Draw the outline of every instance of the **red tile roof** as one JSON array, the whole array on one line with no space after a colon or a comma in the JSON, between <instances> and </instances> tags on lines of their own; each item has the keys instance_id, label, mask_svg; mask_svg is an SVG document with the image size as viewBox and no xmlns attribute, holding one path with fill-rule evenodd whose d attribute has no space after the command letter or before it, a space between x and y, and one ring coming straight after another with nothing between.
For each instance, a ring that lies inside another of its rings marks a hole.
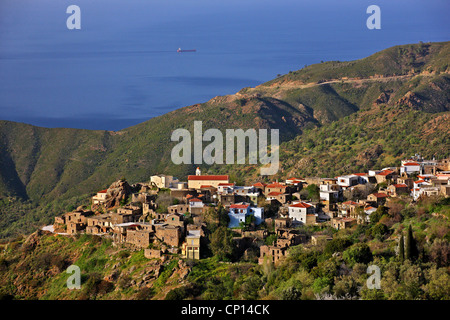
<instances>
[{"instance_id":1,"label":"red tile roof","mask_svg":"<svg viewBox=\"0 0 450 320\"><path fill-rule=\"evenodd\" d=\"M246 204L233 204L229 206L231 207L230 208L242 209L246 209L250 206L248 204L244 205Z\"/></svg>"},{"instance_id":2,"label":"red tile roof","mask_svg":"<svg viewBox=\"0 0 450 320\"><path fill-rule=\"evenodd\" d=\"M376 175L383 175L381 176L388 175L394 172L395 171L389 170L384 170L380 172Z\"/></svg>"},{"instance_id":3,"label":"red tile roof","mask_svg":"<svg viewBox=\"0 0 450 320\"><path fill-rule=\"evenodd\" d=\"M97 193L107 193L107 189L103 190L102 190Z\"/></svg>"},{"instance_id":4,"label":"red tile roof","mask_svg":"<svg viewBox=\"0 0 450 320\"><path fill-rule=\"evenodd\" d=\"M357 205L359 206L362 205L353 201L345 201L347 202L343 202L343 204L350 205Z\"/></svg>"},{"instance_id":5,"label":"red tile roof","mask_svg":"<svg viewBox=\"0 0 450 320\"><path fill-rule=\"evenodd\" d=\"M255 187L265 187L265 184L260 182L258 182L252 185Z\"/></svg>"},{"instance_id":6,"label":"red tile roof","mask_svg":"<svg viewBox=\"0 0 450 320\"><path fill-rule=\"evenodd\" d=\"M388 195L383 193L374 193L371 195L373 195L378 198L381 198L388 197Z\"/></svg>"},{"instance_id":7,"label":"red tile roof","mask_svg":"<svg viewBox=\"0 0 450 320\"><path fill-rule=\"evenodd\" d=\"M301 202L296 204L290 206L290 207L301 208L308 208L312 206L313 205L306 204L308 203Z\"/></svg>"},{"instance_id":8,"label":"red tile roof","mask_svg":"<svg viewBox=\"0 0 450 320\"><path fill-rule=\"evenodd\" d=\"M419 166L421 165L415 162L407 162L409 163L404 163L403 166Z\"/></svg>"},{"instance_id":9,"label":"red tile roof","mask_svg":"<svg viewBox=\"0 0 450 320\"><path fill-rule=\"evenodd\" d=\"M234 183L219 183L218 186L234 186Z\"/></svg>"},{"instance_id":10,"label":"red tile roof","mask_svg":"<svg viewBox=\"0 0 450 320\"><path fill-rule=\"evenodd\" d=\"M229 176L227 175L189 175L188 178L188 180L224 180L228 181L229 180Z\"/></svg>"},{"instance_id":11,"label":"red tile roof","mask_svg":"<svg viewBox=\"0 0 450 320\"><path fill-rule=\"evenodd\" d=\"M277 196L283 194L282 192L278 192L272 191L274 192L270 192L270 193L266 195L269 196Z\"/></svg>"},{"instance_id":12,"label":"red tile roof","mask_svg":"<svg viewBox=\"0 0 450 320\"><path fill-rule=\"evenodd\" d=\"M266 186L268 188L283 188L287 187L283 184L276 182L274 182Z\"/></svg>"},{"instance_id":13,"label":"red tile roof","mask_svg":"<svg viewBox=\"0 0 450 320\"><path fill-rule=\"evenodd\" d=\"M353 175L362 176L366 176L369 174L365 173L355 173Z\"/></svg>"},{"instance_id":14,"label":"red tile roof","mask_svg":"<svg viewBox=\"0 0 450 320\"><path fill-rule=\"evenodd\" d=\"M419 181L414 181L415 184L423 183L426 181L422 180L417 180Z\"/></svg>"},{"instance_id":15,"label":"red tile roof","mask_svg":"<svg viewBox=\"0 0 450 320\"><path fill-rule=\"evenodd\" d=\"M395 184L393 185L397 188L402 188L409 187L405 184Z\"/></svg>"},{"instance_id":16,"label":"red tile roof","mask_svg":"<svg viewBox=\"0 0 450 320\"><path fill-rule=\"evenodd\" d=\"M192 198L194 199L189 200L189 202L203 202L201 200L197 198Z\"/></svg>"}]
</instances>

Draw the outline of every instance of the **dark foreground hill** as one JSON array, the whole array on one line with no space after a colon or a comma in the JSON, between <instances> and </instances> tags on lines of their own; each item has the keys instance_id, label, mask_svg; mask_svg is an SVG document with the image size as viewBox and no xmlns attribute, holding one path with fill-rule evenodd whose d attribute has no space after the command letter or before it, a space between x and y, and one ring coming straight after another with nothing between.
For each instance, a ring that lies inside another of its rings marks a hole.
<instances>
[{"instance_id":1,"label":"dark foreground hill","mask_svg":"<svg viewBox=\"0 0 450 320\"><path fill-rule=\"evenodd\" d=\"M279 129L283 143L280 149L281 163L280 177L287 174L302 175L332 175L353 170L361 171L376 166L396 165L401 158L419 152L426 156L448 157L449 143L450 78L449 73L450 42L395 46L358 61L342 62L332 61L309 66L253 88L245 88L233 95L216 97L207 102L185 107L118 132L69 129L51 129L0 120L0 237L33 230L36 225L50 222L51 217L86 201L93 192L108 186L113 181L125 177L131 182L148 181L150 174L167 173L183 179L193 171L194 165L174 165L169 157L175 143L170 140L172 131L178 128L192 129L195 120L203 120L203 130L210 128L226 129L271 128ZM229 172L237 180L260 179L257 165L201 166L204 172Z\"/></svg>"}]
</instances>

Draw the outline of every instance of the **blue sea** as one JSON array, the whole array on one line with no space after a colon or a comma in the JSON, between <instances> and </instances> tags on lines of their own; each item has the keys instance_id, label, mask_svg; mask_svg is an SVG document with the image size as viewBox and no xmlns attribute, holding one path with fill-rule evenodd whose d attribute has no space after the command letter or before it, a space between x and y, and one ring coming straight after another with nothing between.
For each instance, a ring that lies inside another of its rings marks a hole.
<instances>
[{"instance_id":1,"label":"blue sea","mask_svg":"<svg viewBox=\"0 0 450 320\"><path fill-rule=\"evenodd\" d=\"M0 0L0 119L23 122L46 127L63 127L110 130L120 130L184 106L207 101L215 96L235 93L244 87L254 86L304 66L328 60L352 60L362 58L393 45L433 41L446 41L450 39L449 1L439 0L420 1L414 0L379 1L349 0L336 1L326 0L310 1L276 0L71 0ZM367 6L377 4L381 10L381 30L369 30L366 26ZM65 11L69 5L78 5L81 11L81 30L68 30L66 22L70 15ZM193 52L176 53L177 48L197 50Z\"/></svg>"}]
</instances>

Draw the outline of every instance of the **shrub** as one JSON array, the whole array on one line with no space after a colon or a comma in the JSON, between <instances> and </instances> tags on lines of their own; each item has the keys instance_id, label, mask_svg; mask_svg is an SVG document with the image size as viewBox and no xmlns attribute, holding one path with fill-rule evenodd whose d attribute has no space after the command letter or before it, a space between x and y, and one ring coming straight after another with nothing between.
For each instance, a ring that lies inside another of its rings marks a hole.
<instances>
[{"instance_id":1,"label":"shrub","mask_svg":"<svg viewBox=\"0 0 450 320\"><path fill-rule=\"evenodd\" d=\"M348 247L352 245L352 243L349 239L345 238L337 238L328 242L325 247L324 252L326 254L330 255L336 252L341 252L345 250Z\"/></svg>"},{"instance_id":2,"label":"shrub","mask_svg":"<svg viewBox=\"0 0 450 320\"><path fill-rule=\"evenodd\" d=\"M352 246L343 253L343 259L351 266L352 266L356 263L362 263L366 264L370 262L373 258L372 253L369 248L367 244L363 243L358 243Z\"/></svg>"},{"instance_id":3,"label":"shrub","mask_svg":"<svg viewBox=\"0 0 450 320\"><path fill-rule=\"evenodd\" d=\"M135 297L136 300L149 300L154 296L155 292L153 288L145 287L139 290Z\"/></svg>"}]
</instances>

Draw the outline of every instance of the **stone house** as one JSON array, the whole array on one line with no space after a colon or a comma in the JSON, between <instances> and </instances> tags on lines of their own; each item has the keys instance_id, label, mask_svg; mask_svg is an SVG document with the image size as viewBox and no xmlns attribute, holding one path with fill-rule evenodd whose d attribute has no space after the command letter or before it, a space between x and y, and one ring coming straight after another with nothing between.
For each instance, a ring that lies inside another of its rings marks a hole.
<instances>
[{"instance_id":1,"label":"stone house","mask_svg":"<svg viewBox=\"0 0 450 320\"><path fill-rule=\"evenodd\" d=\"M176 205L172 205L168 207L168 213L171 214L184 214L188 212L189 212L189 205L185 204L178 204Z\"/></svg>"},{"instance_id":2,"label":"stone house","mask_svg":"<svg viewBox=\"0 0 450 320\"><path fill-rule=\"evenodd\" d=\"M275 229L275 231L280 228L287 228L291 227L292 223L292 218L275 218L274 220L273 218Z\"/></svg>"},{"instance_id":3,"label":"stone house","mask_svg":"<svg viewBox=\"0 0 450 320\"><path fill-rule=\"evenodd\" d=\"M288 202L291 198L291 197L289 194L275 191L271 191L273 192L266 193L266 201L277 201L281 204L284 204Z\"/></svg>"},{"instance_id":4,"label":"stone house","mask_svg":"<svg viewBox=\"0 0 450 320\"><path fill-rule=\"evenodd\" d=\"M319 234L316 234L311 236L311 244L314 245L318 245L324 243L325 243L332 240L333 239L331 236Z\"/></svg>"},{"instance_id":5,"label":"stone house","mask_svg":"<svg viewBox=\"0 0 450 320\"><path fill-rule=\"evenodd\" d=\"M338 230L343 229L349 228L357 224L357 219L354 218L342 217L331 218L331 223L332 227Z\"/></svg>"},{"instance_id":6,"label":"stone house","mask_svg":"<svg viewBox=\"0 0 450 320\"><path fill-rule=\"evenodd\" d=\"M185 227L185 223L184 214L174 213L172 214L167 214L165 217L165 223L169 224L167 225L175 226L179 227L181 229L181 233L184 234Z\"/></svg>"},{"instance_id":7,"label":"stone house","mask_svg":"<svg viewBox=\"0 0 450 320\"><path fill-rule=\"evenodd\" d=\"M126 238L126 242L134 245L139 248L146 248L152 243L153 243L154 232L148 230L128 229L127 228Z\"/></svg>"},{"instance_id":8,"label":"stone house","mask_svg":"<svg viewBox=\"0 0 450 320\"><path fill-rule=\"evenodd\" d=\"M292 246L297 245L306 241L306 236L298 233L298 231L294 229L286 228L279 228L276 232L277 236L276 245L278 247L288 247Z\"/></svg>"},{"instance_id":9,"label":"stone house","mask_svg":"<svg viewBox=\"0 0 450 320\"><path fill-rule=\"evenodd\" d=\"M113 225L111 221L111 213L105 213L107 214L103 214L92 216L87 218L87 222L86 233L91 234L101 234L110 232Z\"/></svg>"},{"instance_id":10,"label":"stone house","mask_svg":"<svg viewBox=\"0 0 450 320\"><path fill-rule=\"evenodd\" d=\"M276 264L285 257L286 257L287 253L287 247L282 247L282 248L275 246L270 246L264 245L260 247L260 256L258 260L258 264L263 264L265 259L269 259L272 263Z\"/></svg>"},{"instance_id":11,"label":"stone house","mask_svg":"<svg viewBox=\"0 0 450 320\"><path fill-rule=\"evenodd\" d=\"M373 206L377 207L385 204L386 200L388 197L389 196L385 193L377 192L378 193L373 193L367 196L367 203L369 203L373 204Z\"/></svg>"},{"instance_id":12,"label":"stone house","mask_svg":"<svg viewBox=\"0 0 450 320\"><path fill-rule=\"evenodd\" d=\"M66 233L71 235L72 234L76 234L85 229L86 227L86 223L77 222L79 223L73 222L69 222L65 225L67 225Z\"/></svg>"},{"instance_id":13,"label":"stone house","mask_svg":"<svg viewBox=\"0 0 450 320\"><path fill-rule=\"evenodd\" d=\"M155 226L155 235L160 241L164 242L168 245L175 247L177 247L180 245L181 237L181 232L180 227L163 224L165 225L159 225Z\"/></svg>"},{"instance_id":14,"label":"stone house","mask_svg":"<svg viewBox=\"0 0 450 320\"><path fill-rule=\"evenodd\" d=\"M364 206L363 204L352 201L345 201L347 202L343 202L339 207L339 216L346 217L356 217L357 215L357 210L358 208L362 208Z\"/></svg>"},{"instance_id":15,"label":"stone house","mask_svg":"<svg viewBox=\"0 0 450 320\"><path fill-rule=\"evenodd\" d=\"M393 170L382 170L382 171L377 173L375 176L375 177L377 184L384 183L382 182L386 182L389 180L394 180L397 176Z\"/></svg>"},{"instance_id":16,"label":"stone house","mask_svg":"<svg viewBox=\"0 0 450 320\"><path fill-rule=\"evenodd\" d=\"M406 195L410 193L410 190L406 184L402 184L398 183L399 184L393 184L388 186L387 189L388 193L392 196L396 197L400 195Z\"/></svg>"},{"instance_id":17,"label":"stone house","mask_svg":"<svg viewBox=\"0 0 450 320\"><path fill-rule=\"evenodd\" d=\"M397 178L397 183L400 184L406 184L409 189L412 189L414 186L414 181L413 179L406 176L402 176Z\"/></svg>"},{"instance_id":18,"label":"stone house","mask_svg":"<svg viewBox=\"0 0 450 320\"><path fill-rule=\"evenodd\" d=\"M163 253L162 250L158 249L154 249L146 248L144 251L144 257L146 257L148 259L157 258L161 258Z\"/></svg>"},{"instance_id":19,"label":"stone house","mask_svg":"<svg viewBox=\"0 0 450 320\"><path fill-rule=\"evenodd\" d=\"M264 195L265 193L266 197L272 192L276 192L282 194L286 193L286 185L282 183L274 182L265 186Z\"/></svg>"}]
</instances>

